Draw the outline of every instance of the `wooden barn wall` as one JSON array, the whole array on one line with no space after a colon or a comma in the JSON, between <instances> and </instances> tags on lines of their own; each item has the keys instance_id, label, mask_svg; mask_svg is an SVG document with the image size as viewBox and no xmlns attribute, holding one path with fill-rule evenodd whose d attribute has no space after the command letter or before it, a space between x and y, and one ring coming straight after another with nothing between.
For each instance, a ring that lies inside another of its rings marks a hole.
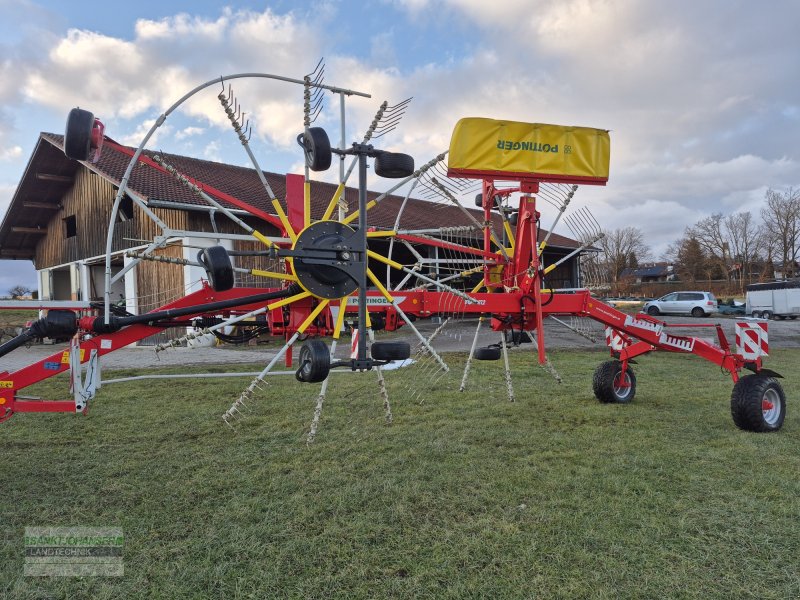
<instances>
[{"instance_id":1,"label":"wooden barn wall","mask_svg":"<svg viewBox=\"0 0 800 600\"><path fill-rule=\"evenodd\" d=\"M136 276L138 299L138 309L140 313L145 313L184 296L184 279L183 272L185 268L181 265L164 263L142 260L136 268ZM183 258L183 245L175 244L158 250L153 254L166 257Z\"/></svg>"},{"instance_id":2,"label":"wooden barn wall","mask_svg":"<svg viewBox=\"0 0 800 600\"><path fill-rule=\"evenodd\" d=\"M215 231L228 234L243 234L247 233L239 226L223 215L216 215L213 226L208 213L196 212L188 212L188 219L189 229L195 231ZM242 268L283 272L282 260L274 259L264 256L253 256L251 257L235 257L234 262L235 266ZM282 280L251 275L236 272L236 285L243 287L282 287ZM267 249L261 242L256 240L233 240L233 247L234 251L262 251ZM256 218L242 218L247 224L268 236L277 236L281 233L272 226Z\"/></svg>"},{"instance_id":3,"label":"wooden barn wall","mask_svg":"<svg viewBox=\"0 0 800 600\"><path fill-rule=\"evenodd\" d=\"M273 258L266 256L236 256L234 260L237 267L248 269L256 269L265 271L280 272L285 272L283 259ZM266 287L271 288L282 287L284 280L236 272L236 285L242 287ZM233 246L234 251L263 251L266 250L262 242L257 241L251 241L235 240Z\"/></svg>"},{"instance_id":4,"label":"wooden barn wall","mask_svg":"<svg viewBox=\"0 0 800 600\"><path fill-rule=\"evenodd\" d=\"M217 214L214 218L213 224L208 212L202 211L189 211L185 213L187 216L187 229L195 231L211 232L216 231L229 234L247 234L240 226L221 214ZM277 229L271 225L259 219L251 217L244 217L241 215L236 215L250 226L258 230L265 235L270 236L276 236L280 234Z\"/></svg>"},{"instance_id":5,"label":"wooden barn wall","mask_svg":"<svg viewBox=\"0 0 800 600\"><path fill-rule=\"evenodd\" d=\"M76 173L73 186L62 197L61 208L54 211L47 225L47 232L37 244L34 264L38 270L105 254L108 225L117 188L102 177L81 166ZM152 240L159 231L157 225L134 203L134 216L130 220L118 222L115 226L113 249L117 250L142 244L134 240ZM170 227L184 228L187 220L186 212L155 209L155 213ZM76 234L70 238L66 236L65 218L75 216Z\"/></svg>"},{"instance_id":6,"label":"wooden barn wall","mask_svg":"<svg viewBox=\"0 0 800 600\"><path fill-rule=\"evenodd\" d=\"M136 270L136 277L138 297L137 307L140 314L154 310L185 295L184 280L184 267L180 265L147 261L141 261ZM171 328L140 341L140 345L154 345L184 335L186 328ZM158 255L177 258L183 258L183 244L174 244L154 252Z\"/></svg>"},{"instance_id":7,"label":"wooden barn wall","mask_svg":"<svg viewBox=\"0 0 800 600\"><path fill-rule=\"evenodd\" d=\"M162 233L160 228L135 202L133 205L134 215L132 219L116 222L112 247L114 251L143 245L152 241L154 237ZM159 208L149 209L169 227L175 229L185 229L187 224L187 217L186 212L177 210L170 210ZM110 215L110 206L109 214L106 218L106 224ZM104 245L102 253L106 251Z\"/></svg>"},{"instance_id":8,"label":"wooden barn wall","mask_svg":"<svg viewBox=\"0 0 800 600\"><path fill-rule=\"evenodd\" d=\"M105 245L107 226L115 193L113 186L103 178L92 173L82 165L76 172L74 184L62 197L61 208L54 211L47 225L47 232L37 244L34 264L37 269L46 268L105 253ZM64 219L74 215L76 223L76 236L67 238Z\"/></svg>"}]
</instances>

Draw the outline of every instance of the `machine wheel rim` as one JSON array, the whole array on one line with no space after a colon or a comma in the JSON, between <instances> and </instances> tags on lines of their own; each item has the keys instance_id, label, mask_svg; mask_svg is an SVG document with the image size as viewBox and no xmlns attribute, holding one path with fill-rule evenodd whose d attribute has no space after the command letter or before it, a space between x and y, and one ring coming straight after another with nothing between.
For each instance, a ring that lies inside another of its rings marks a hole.
<instances>
[{"instance_id":1,"label":"machine wheel rim","mask_svg":"<svg viewBox=\"0 0 800 600\"><path fill-rule=\"evenodd\" d=\"M781 410L781 400L777 390L770 388L765 391L762 400L762 413L764 421L771 426L775 426L780 418Z\"/></svg>"},{"instance_id":2,"label":"machine wheel rim","mask_svg":"<svg viewBox=\"0 0 800 600\"><path fill-rule=\"evenodd\" d=\"M629 396L632 388L630 375L626 372L624 374L620 372L615 375L613 383L613 390L616 397L622 400Z\"/></svg>"}]
</instances>

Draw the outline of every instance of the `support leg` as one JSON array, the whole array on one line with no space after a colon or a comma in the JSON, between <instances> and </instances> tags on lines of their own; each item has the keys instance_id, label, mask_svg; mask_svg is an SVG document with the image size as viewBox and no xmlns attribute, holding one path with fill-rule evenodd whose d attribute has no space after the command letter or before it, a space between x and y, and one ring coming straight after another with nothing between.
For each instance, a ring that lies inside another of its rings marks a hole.
<instances>
[{"instance_id":1,"label":"support leg","mask_svg":"<svg viewBox=\"0 0 800 600\"><path fill-rule=\"evenodd\" d=\"M504 362L505 376L508 396L510 402L515 402L515 399L509 362L507 345L505 339L505 332L500 332L501 344Z\"/></svg>"},{"instance_id":2,"label":"support leg","mask_svg":"<svg viewBox=\"0 0 800 600\"><path fill-rule=\"evenodd\" d=\"M483 316L479 316L478 323L475 332L474 338L471 347L465 366L459 391L462 392L465 390L471 365L476 348L483 320Z\"/></svg>"}]
</instances>

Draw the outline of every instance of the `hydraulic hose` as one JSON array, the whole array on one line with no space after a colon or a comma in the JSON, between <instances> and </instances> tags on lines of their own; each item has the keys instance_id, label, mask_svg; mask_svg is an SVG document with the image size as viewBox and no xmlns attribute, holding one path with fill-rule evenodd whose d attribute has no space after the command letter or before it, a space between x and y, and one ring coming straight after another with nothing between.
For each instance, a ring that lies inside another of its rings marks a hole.
<instances>
[{"instance_id":1,"label":"hydraulic hose","mask_svg":"<svg viewBox=\"0 0 800 600\"><path fill-rule=\"evenodd\" d=\"M298 284L294 283L282 290L192 306L152 312L140 315L122 316L111 315L107 325L103 316L95 318L91 329L97 333L112 333L126 326L145 323L150 324L185 316L212 311L216 311L252 303L263 302L288 297L302 292L302 288Z\"/></svg>"}]
</instances>

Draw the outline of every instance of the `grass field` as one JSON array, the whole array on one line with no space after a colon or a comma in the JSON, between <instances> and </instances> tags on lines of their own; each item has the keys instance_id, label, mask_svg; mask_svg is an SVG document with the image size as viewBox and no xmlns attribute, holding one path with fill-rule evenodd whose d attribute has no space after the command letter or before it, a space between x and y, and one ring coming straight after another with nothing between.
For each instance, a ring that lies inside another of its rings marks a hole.
<instances>
[{"instance_id":1,"label":"grass field","mask_svg":"<svg viewBox=\"0 0 800 600\"><path fill-rule=\"evenodd\" d=\"M566 381L561 386L532 363L532 354L513 352L517 403L508 403L501 381L502 363L477 363L470 393L457 393L463 355L447 356L454 372L430 388L423 403L407 401L406 384L415 377L413 368L388 374L395 424L386 426L372 375L335 375L315 444L304 444L318 388L275 377L234 434L219 418L248 380L146 381L103 387L88 416L20 414L0 427L2 528L0 552L0 596L12 598L272 598L800 598L800 411L796 408L800 393L796 372L800 351L776 351L768 366L784 373L790 413L778 434L749 434L735 429L729 414L730 379L697 358L660 354L639 359L637 400L629 405L600 405L591 394L591 374L604 352L554 351L550 357ZM126 533L123 578L23 578L23 527L44 525L119 526ZM46 384L41 393L54 397Z\"/></svg>"},{"instance_id":2,"label":"grass field","mask_svg":"<svg viewBox=\"0 0 800 600\"><path fill-rule=\"evenodd\" d=\"M39 319L39 312L35 310L0 309L0 336L5 340L16 335L15 328L20 327L24 327L27 321Z\"/></svg>"}]
</instances>

